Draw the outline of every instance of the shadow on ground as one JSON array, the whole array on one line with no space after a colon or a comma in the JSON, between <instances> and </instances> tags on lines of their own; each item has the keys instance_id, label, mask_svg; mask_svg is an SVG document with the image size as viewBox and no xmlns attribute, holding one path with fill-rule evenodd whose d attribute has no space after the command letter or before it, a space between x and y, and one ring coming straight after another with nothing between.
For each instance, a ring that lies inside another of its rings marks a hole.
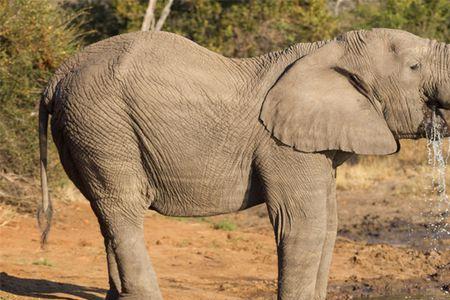
<instances>
[{"instance_id":1,"label":"shadow on ground","mask_svg":"<svg viewBox=\"0 0 450 300\"><path fill-rule=\"evenodd\" d=\"M107 290L93 287L88 287L65 283L51 281L42 279L22 278L16 277L3 272L0 275L0 290L17 296L23 296L47 299L74 299L73 297L89 300L99 300L104 299L104 296L99 296L106 294Z\"/></svg>"}]
</instances>

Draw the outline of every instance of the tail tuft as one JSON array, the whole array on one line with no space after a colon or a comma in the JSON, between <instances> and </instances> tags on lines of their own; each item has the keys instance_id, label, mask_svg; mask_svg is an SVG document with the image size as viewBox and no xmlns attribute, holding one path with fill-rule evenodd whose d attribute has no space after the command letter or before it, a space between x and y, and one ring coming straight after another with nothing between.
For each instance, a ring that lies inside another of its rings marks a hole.
<instances>
[{"instance_id":1,"label":"tail tuft","mask_svg":"<svg viewBox=\"0 0 450 300\"><path fill-rule=\"evenodd\" d=\"M38 208L37 213L37 217L38 225L41 231L41 238L40 240L41 248L44 249L46 244L48 240L48 235L51 227L51 223L53 215L53 209L50 201L49 203L49 207L48 205L46 210L42 205Z\"/></svg>"}]
</instances>

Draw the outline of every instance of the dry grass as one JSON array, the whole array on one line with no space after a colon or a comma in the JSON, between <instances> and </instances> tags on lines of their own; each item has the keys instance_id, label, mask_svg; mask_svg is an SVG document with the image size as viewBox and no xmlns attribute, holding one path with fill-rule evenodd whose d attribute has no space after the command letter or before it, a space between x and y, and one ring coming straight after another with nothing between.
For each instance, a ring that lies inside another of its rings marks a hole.
<instances>
[{"instance_id":1,"label":"dry grass","mask_svg":"<svg viewBox=\"0 0 450 300\"><path fill-rule=\"evenodd\" d=\"M31 176L22 176L12 173L0 172L0 204L7 204L5 205L1 205L0 208L5 208L9 207L14 211L21 213L35 213L37 207L41 201L41 191L39 181ZM61 180L56 187L50 190L50 194L53 201L59 201L70 202L83 200L84 198L75 186L69 180ZM2 223L1 219L2 215L0 215L0 224Z\"/></svg>"},{"instance_id":2,"label":"dry grass","mask_svg":"<svg viewBox=\"0 0 450 300\"><path fill-rule=\"evenodd\" d=\"M30 213L35 211L36 204L40 196L40 191L39 186L36 180L31 177L22 176L12 173L0 172L0 203L10 205L15 207L18 212L26 213Z\"/></svg>"},{"instance_id":3,"label":"dry grass","mask_svg":"<svg viewBox=\"0 0 450 300\"><path fill-rule=\"evenodd\" d=\"M12 207L8 206L0 206L0 227L7 225L10 222L17 216L17 213Z\"/></svg>"},{"instance_id":4,"label":"dry grass","mask_svg":"<svg viewBox=\"0 0 450 300\"><path fill-rule=\"evenodd\" d=\"M68 181L66 183L61 186L56 188L53 192L54 195L60 200L67 202L81 201L85 199L83 195L81 193L75 186L72 182Z\"/></svg>"},{"instance_id":5,"label":"dry grass","mask_svg":"<svg viewBox=\"0 0 450 300\"><path fill-rule=\"evenodd\" d=\"M420 140L416 141L408 140L401 141L401 151L396 154L388 156L360 156L358 164L352 165L346 163L338 169L337 176L337 188L342 190L363 189L371 188L382 181L391 181L395 184L399 185L396 189L397 193L405 194L412 193L416 194L420 190L429 185L431 181L431 168L428 164L428 153L426 140Z\"/></svg>"}]
</instances>

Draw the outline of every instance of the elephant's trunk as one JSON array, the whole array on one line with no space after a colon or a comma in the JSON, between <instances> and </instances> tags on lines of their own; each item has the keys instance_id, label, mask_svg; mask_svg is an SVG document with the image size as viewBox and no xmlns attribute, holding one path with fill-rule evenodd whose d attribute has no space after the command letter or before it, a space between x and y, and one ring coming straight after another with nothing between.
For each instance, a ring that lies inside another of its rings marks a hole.
<instances>
[{"instance_id":1,"label":"elephant's trunk","mask_svg":"<svg viewBox=\"0 0 450 300\"><path fill-rule=\"evenodd\" d=\"M438 54L439 56L438 62L440 66L439 66L438 70L440 70L438 77L437 86L436 84L437 99L442 107L446 109L450 109L450 44L441 44L440 50Z\"/></svg>"}]
</instances>

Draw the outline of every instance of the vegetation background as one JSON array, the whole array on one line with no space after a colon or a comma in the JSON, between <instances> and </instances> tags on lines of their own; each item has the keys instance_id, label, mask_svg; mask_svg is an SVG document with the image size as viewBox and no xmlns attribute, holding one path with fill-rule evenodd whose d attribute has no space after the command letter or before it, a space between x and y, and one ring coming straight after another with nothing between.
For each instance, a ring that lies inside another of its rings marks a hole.
<instances>
[{"instance_id":1,"label":"vegetation background","mask_svg":"<svg viewBox=\"0 0 450 300\"><path fill-rule=\"evenodd\" d=\"M38 161L37 107L41 91L49 78L62 61L87 45L111 36L140 29L148 2L144 0L71 0L61 1L39 0L0 0L0 202L13 205L20 211L32 211L39 196L37 183ZM178 33L212 50L228 56L248 57L279 49L298 42L328 39L341 32L363 28L382 27L403 29L424 37L450 42L450 0L358 0L337 1L315 0L175 0L162 30ZM356 186L370 187L380 180L401 176L421 178L427 163L425 142L414 143L402 142L403 149L399 154L387 157L364 157L354 166L344 166L338 178L338 188L350 189ZM49 162L50 183L57 198L70 198L70 186L59 164L55 149L51 148ZM163 7L165 1L158 1L156 10L157 14ZM418 186L412 182L404 192L410 192Z\"/></svg>"}]
</instances>

